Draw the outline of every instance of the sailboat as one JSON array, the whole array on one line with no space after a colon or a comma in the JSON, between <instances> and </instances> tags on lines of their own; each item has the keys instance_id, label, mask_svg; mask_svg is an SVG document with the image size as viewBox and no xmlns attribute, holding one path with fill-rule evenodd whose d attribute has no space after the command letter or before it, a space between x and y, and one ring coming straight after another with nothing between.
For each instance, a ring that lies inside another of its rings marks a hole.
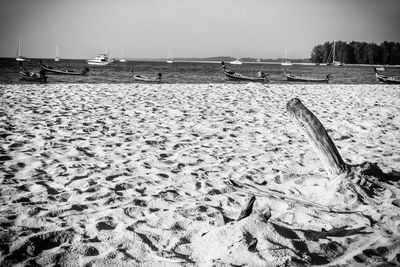
<instances>
[{"instance_id":1,"label":"sailboat","mask_svg":"<svg viewBox=\"0 0 400 267\"><path fill-rule=\"evenodd\" d=\"M124 63L128 61L124 58L124 52L122 48L121 53L121 59L120 57L119 62L120 62Z\"/></svg>"},{"instance_id":2,"label":"sailboat","mask_svg":"<svg viewBox=\"0 0 400 267\"><path fill-rule=\"evenodd\" d=\"M335 49L336 51L335 46L335 41L333 41L333 48L332 52L333 56L332 57L332 64L335 66L343 66L343 63L339 61L335 61Z\"/></svg>"},{"instance_id":3,"label":"sailboat","mask_svg":"<svg viewBox=\"0 0 400 267\"><path fill-rule=\"evenodd\" d=\"M167 63L173 63L174 61L173 60L173 56L171 50L169 50L168 56L166 62Z\"/></svg>"},{"instance_id":4,"label":"sailboat","mask_svg":"<svg viewBox=\"0 0 400 267\"><path fill-rule=\"evenodd\" d=\"M60 58L58 46L56 44L55 56L54 61L60 61Z\"/></svg>"},{"instance_id":5,"label":"sailboat","mask_svg":"<svg viewBox=\"0 0 400 267\"><path fill-rule=\"evenodd\" d=\"M289 66L294 65L289 61L287 59L287 49L285 49L285 56L282 63L280 64L283 66Z\"/></svg>"},{"instance_id":6,"label":"sailboat","mask_svg":"<svg viewBox=\"0 0 400 267\"><path fill-rule=\"evenodd\" d=\"M27 58L22 56L21 55L21 39L18 40L18 45L16 59L18 61L27 61Z\"/></svg>"}]
</instances>

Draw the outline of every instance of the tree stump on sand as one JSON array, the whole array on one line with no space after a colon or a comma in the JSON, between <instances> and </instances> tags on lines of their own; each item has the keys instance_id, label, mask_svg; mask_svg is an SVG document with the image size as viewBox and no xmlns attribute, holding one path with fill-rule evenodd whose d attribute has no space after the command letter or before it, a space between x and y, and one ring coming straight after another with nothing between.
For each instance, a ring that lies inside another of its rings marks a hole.
<instances>
[{"instance_id":1,"label":"tree stump on sand","mask_svg":"<svg viewBox=\"0 0 400 267\"><path fill-rule=\"evenodd\" d=\"M332 140L329 136L323 125L313 113L303 105L299 99L293 98L286 105L287 110L291 118L300 128L318 155L327 173L334 185L335 191L344 197L345 203L354 207L360 204L380 204L394 198L396 195L390 188L400 179L394 175L386 174L374 163L367 162L359 165L349 165L344 162ZM391 203L396 206L397 199Z\"/></svg>"}]
</instances>

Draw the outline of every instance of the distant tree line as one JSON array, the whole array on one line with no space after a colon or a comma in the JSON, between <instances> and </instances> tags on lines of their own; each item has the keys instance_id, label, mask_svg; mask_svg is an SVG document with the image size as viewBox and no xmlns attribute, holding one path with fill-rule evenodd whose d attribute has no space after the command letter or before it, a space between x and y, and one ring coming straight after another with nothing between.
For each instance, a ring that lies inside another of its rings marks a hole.
<instances>
[{"instance_id":1,"label":"distant tree line","mask_svg":"<svg viewBox=\"0 0 400 267\"><path fill-rule=\"evenodd\" d=\"M335 44L335 58L333 59L333 42L326 42L323 44L316 45L313 49L311 55L311 62L316 63L331 63L333 60L342 62L348 64L373 64L396 65L400 64L400 43L390 42L385 41L379 45L374 43L358 42L353 41L349 43L340 41L336 41Z\"/></svg>"}]
</instances>

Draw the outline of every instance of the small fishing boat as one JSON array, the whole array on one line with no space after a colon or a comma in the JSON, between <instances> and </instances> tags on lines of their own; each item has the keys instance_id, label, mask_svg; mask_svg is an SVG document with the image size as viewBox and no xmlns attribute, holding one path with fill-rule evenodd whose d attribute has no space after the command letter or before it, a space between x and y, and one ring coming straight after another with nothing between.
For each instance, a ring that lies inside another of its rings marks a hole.
<instances>
[{"instance_id":1,"label":"small fishing boat","mask_svg":"<svg viewBox=\"0 0 400 267\"><path fill-rule=\"evenodd\" d=\"M132 74L134 79L138 81L149 82L161 82L162 74L160 73L158 73L156 77L147 76L135 73L134 72L132 68L130 71Z\"/></svg>"},{"instance_id":2,"label":"small fishing boat","mask_svg":"<svg viewBox=\"0 0 400 267\"><path fill-rule=\"evenodd\" d=\"M46 71L47 73L57 75L76 75L87 76L89 69L88 67L84 67L82 71L70 70L62 70L56 69L53 67L46 65L40 59L40 64L42 69Z\"/></svg>"},{"instance_id":3,"label":"small fishing boat","mask_svg":"<svg viewBox=\"0 0 400 267\"><path fill-rule=\"evenodd\" d=\"M399 77L395 76L387 76L379 74L376 67L374 67L375 75L377 81L381 83L390 84L400 84L400 80Z\"/></svg>"},{"instance_id":4,"label":"small fishing boat","mask_svg":"<svg viewBox=\"0 0 400 267\"><path fill-rule=\"evenodd\" d=\"M46 71L42 69L41 69L39 73L28 71L24 68L21 62L20 63L20 68L19 73L21 77L21 79L28 80L28 81L41 82L46 83L47 81Z\"/></svg>"},{"instance_id":5,"label":"small fishing boat","mask_svg":"<svg viewBox=\"0 0 400 267\"><path fill-rule=\"evenodd\" d=\"M241 74L227 68L225 66L224 62L221 62L223 71L226 77L231 80L240 81L244 81L259 82L264 83L268 82L268 79L264 73L260 71L257 77L253 77Z\"/></svg>"},{"instance_id":6,"label":"small fishing boat","mask_svg":"<svg viewBox=\"0 0 400 267\"><path fill-rule=\"evenodd\" d=\"M325 78L304 77L302 76L295 75L288 73L283 69L282 69L285 76L288 81L299 82L307 82L328 83L331 77L330 73L329 75L328 73Z\"/></svg>"},{"instance_id":7,"label":"small fishing boat","mask_svg":"<svg viewBox=\"0 0 400 267\"><path fill-rule=\"evenodd\" d=\"M107 65L112 62L109 59L107 54L99 54L93 59L91 59L87 60L87 63L91 65L101 65L99 66Z\"/></svg>"}]
</instances>

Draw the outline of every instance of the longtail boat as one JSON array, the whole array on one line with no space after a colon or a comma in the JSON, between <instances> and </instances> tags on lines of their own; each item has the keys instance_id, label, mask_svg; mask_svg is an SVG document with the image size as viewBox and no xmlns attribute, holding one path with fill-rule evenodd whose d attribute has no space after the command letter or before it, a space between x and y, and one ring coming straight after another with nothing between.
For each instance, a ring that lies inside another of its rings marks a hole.
<instances>
[{"instance_id":1,"label":"longtail boat","mask_svg":"<svg viewBox=\"0 0 400 267\"><path fill-rule=\"evenodd\" d=\"M84 67L82 71L70 70L62 70L56 69L53 67L46 65L40 59L40 64L42 69L46 71L46 72L50 74L61 75L76 75L87 76L89 69L88 67Z\"/></svg>"},{"instance_id":2,"label":"longtail boat","mask_svg":"<svg viewBox=\"0 0 400 267\"><path fill-rule=\"evenodd\" d=\"M374 67L375 75L377 81L381 83L390 84L400 84L400 81L399 77L389 76L387 76L379 74L376 67Z\"/></svg>"},{"instance_id":3,"label":"longtail boat","mask_svg":"<svg viewBox=\"0 0 400 267\"><path fill-rule=\"evenodd\" d=\"M259 82L264 83L268 82L268 79L264 73L260 71L259 73L258 71L258 77L253 77L242 74L234 71L230 69L226 68L224 63L223 61L221 62L223 71L226 77L231 80L240 81L244 81Z\"/></svg>"},{"instance_id":4,"label":"longtail boat","mask_svg":"<svg viewBox=\"0 0 400 267\"><path fill-rule=\"evenodd\" d=\"M325 78L304 77L302 76L295 75L288 73L286 73L285 69L282 69L285 76L288 81L299 82L307 82L328 83L331 77L330 73L329 75L328 73Z\"/></svg>"},{"instance_id":5,"label":"longtail boat","mask_svg":"<svg viewBox=\"0 0 400 267\"><path fill-rule=\"evenodd\" d=\"M139 74L135 73L134 72L132 68L130 71L132 74L134 79L138 81L149 82L161 82L162 74L160 73L158 73L156 77L153 77Z\"/></svg>"}]
</instances>

